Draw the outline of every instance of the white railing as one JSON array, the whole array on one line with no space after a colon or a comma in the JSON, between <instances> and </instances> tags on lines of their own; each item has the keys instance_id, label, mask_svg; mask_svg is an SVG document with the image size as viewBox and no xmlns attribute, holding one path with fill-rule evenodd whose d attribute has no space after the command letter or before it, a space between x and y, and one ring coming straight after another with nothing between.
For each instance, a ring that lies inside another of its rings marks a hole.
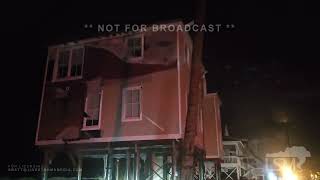
<instances>
[{"instance_id":1,"label":"white railing","mask_svg":"<svg viewBox=\"0 0 320 180\"><path fill-rule=\"evenodd\" d=\"M224 156L223 161L223 163L240 163L240 157L236 156Z\"/></svg>"}]
</instances>

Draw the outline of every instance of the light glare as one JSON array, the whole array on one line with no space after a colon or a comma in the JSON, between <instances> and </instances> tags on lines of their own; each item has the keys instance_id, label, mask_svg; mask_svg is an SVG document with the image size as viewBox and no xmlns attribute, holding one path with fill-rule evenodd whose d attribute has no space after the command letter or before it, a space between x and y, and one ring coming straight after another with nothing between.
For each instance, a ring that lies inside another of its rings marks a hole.
<instances>
[{"instance_id":1,"label":"light glare","mask_svg":"<svg viewBox=\"0 0 320 180\"><path fill-rule=\"evenodd\" d=\"M268 172L268 180L277 180L277 176L272 172Z\"/></svg>"},{"instance_id":2,"label":"light glare","mask_svg":"<svg viewBox=\"0 0 320 180\"><path fill-rule=\"evenodd\" d=\"M284 166L281 171L282 173L282 179L285 180L298 180L297 176L295 175L291 169L292 168L290 168L286 166Z\"/></svg>"}]
</instances>

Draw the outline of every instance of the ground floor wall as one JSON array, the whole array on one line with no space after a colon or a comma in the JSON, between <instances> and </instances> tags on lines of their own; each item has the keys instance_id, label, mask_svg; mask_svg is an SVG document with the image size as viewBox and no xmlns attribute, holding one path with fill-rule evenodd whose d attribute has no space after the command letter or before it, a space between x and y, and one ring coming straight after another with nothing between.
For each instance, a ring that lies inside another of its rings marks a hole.
<instances>
[{"instance_id":1,"label":"ground floor wall","mask_svg":"<svg viewBox=\"0 0 320 180\"><path fill-rule=\"evenodd\" d=\"M124 144L105 144L97 146L85 147L86 146L78 147L71 146L47 148L43 150L45 155L43 162L44 171L42 173L42 179L45 180L59 179L96 180L180 180L181 154L181 143L175 140L169 140L157 143L139 142ZM194 169L194 179L199 180L219 180L219 177L217 169L219 166L215 160L205 160L196 155Z\"/></svg>"}]
</instances>

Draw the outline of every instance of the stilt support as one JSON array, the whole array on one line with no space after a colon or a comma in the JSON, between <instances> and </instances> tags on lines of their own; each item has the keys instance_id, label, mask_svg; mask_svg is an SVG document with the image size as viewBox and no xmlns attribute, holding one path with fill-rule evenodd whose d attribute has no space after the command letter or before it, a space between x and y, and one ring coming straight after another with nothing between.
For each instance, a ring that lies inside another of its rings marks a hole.
<instances>
[{"instance_id":1,"label":"stilt support","mask_svg":"<svg viewBox=\"0 0 320 180\"><path fill-rule=\"evenodd\" d=\"M175 140L172 140L172 174L171 178L172 180L176 180L177 178L177 155L176 144Z\"/></svg>"},{"instance_id":2,"label":"stilt support","mask_svg":"<svg viewBox=\"0 0 320 180\"><path fill-rule=\"evenodd\" d=\"M78 156L78 160L77 169L77 180L81 180L82 170L82 158L79 154Z\"/></svg>"},{"instance_id":3,"label":"stilt support","mask_svg":"<svg viewBox=\"0 0 320 180\"><path fill-rule=\"evenodd\" d=\"M135 180L139 180L140 178L140 154L139 149L137 144L135 144Z\"/></svg>"},{"instance_id":4,"label":"stilt support","mask_svg":"<svg viewBox=\"0 0 320 180\"><path fill-rule=\"evenodd\" d=\"M113 164L113 158L111 145L109 144L107 159L107 167L106 174L107 180L112 180Z\"/></svg>"},{"instance_id":5,"label":"stilt support","mask_svg":"<svg viewBox=\"0 0 320 180\"><path fill-rule=\"evenodd\" d=\"M131 155L129 150L127 150L126 153L126 178L124 179L128 180L132 179L130 177L130 165Z\"/></svg>"},{"instance_id":6,"label":"stilt support","mask_svg":"<svg viewBox=\"0 0 320 180\"><path fill-rule=\"evenodd\" d=\"M49 161L49 153L48 151L44 151L44 155L42 168L42 175L41 179L43 180L47 180L48 179L48 175Z\"/></svg>"}]
</instances>

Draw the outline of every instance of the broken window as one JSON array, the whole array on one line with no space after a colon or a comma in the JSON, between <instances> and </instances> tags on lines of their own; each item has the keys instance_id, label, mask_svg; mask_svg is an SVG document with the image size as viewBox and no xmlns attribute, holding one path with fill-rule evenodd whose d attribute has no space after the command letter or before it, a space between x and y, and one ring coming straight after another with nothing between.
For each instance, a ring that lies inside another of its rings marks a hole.
<instances>
[{"instance_id":1,"label":"broken window","mask_svg":"<svg viewBox=\"0 0 320 180\"><path fill-rule=\"evenodd\" d=\"M132 87L128 88L125 88L123 92L123 119L126 120L140 120L141 118L141 87Z\"/></svg>"},{"instance_id":2,"label":"broken window","mask_svg":"<svg viewBox=\"0 0 320 180\"><path fill-rule=\"evenodd\" d=\"M134 37L130 37L127 42L128 48L129 57L133 58L142 57L143 55L143 36L136 36Z\"/></svg>"},{"instance_id":3,"label":"broken window","mask_svg":"<svg viewBox=\"0 0 320 180\"><path fill-rule=\"evenodd\" d=\"M99 129L100 111L100 106L102 98L102 92L100 84L100 80L95 80L87 82L87 94L85 108L85 114L83 126L83 129L94 130L95 130Z\"/></svg>"},{"instance_id":4,"label":"broken window","mask_svg":"<svg viewBox=\"0 0 320 180\"><path fill-rule=\"evenodd\" d=\"M94 126L98 126L99 122L99 113L100 105L99 107L100 102L100 98L101 94L100 93L98 94L89 94L87 97L87 101L86 106L87 104L86 113L89 116L86 119L85 127L86 126L90 126L90 127Z\"/></svg>"}]
</instances>

